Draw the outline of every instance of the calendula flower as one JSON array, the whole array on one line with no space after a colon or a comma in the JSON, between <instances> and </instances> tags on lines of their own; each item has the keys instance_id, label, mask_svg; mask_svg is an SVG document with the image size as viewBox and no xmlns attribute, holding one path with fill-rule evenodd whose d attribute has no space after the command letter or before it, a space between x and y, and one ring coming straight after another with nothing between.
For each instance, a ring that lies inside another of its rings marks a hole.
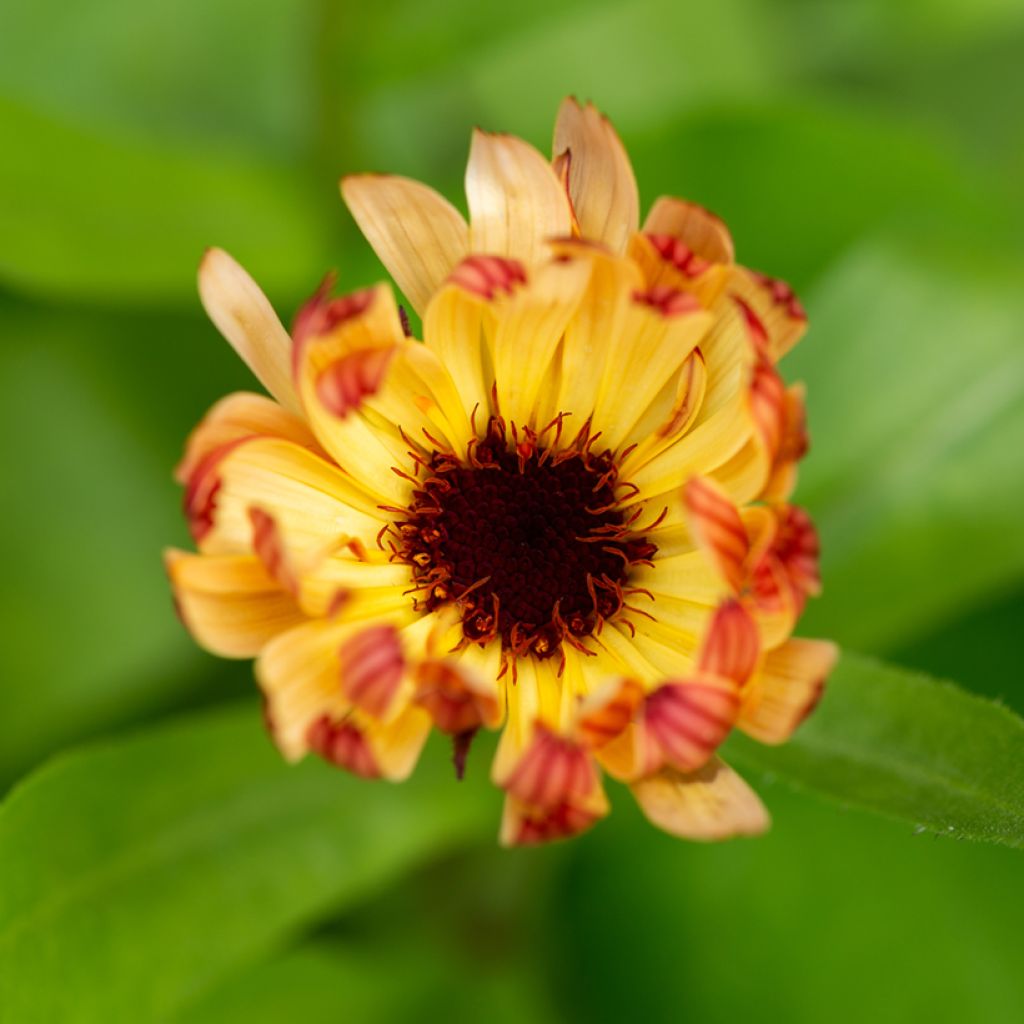
<instances>
[{"instance_id":1,"label":"calendula flower","mask_svg":"<svg viewBox=\"0 0 1024 1024\"><path fill-rule=\"evenodd\" d=\"M217 403L191 436L180 470L187 514L199 553L168 552L167 565L182 618L204 647L226 657L254 657L273 739L289 760L312 753L357 775L398 780L410 774L432 727L452 737L458 772L479 728L503 730L491 774L506 795L501 840L515 845L577 834L608 812L603 774L627 782L650 821L679 836L705 840L761 832L769 820L759 798L715 753L733 727L771 744L784 741L813 706L836 656L832 644L790 637L807 597L819 590L817 538L808 514L787 502L806 443L802 391L784 386L775 363L804 333L804 313L788 286L737 265L724 223L694 203L659 198L641 227L635 178L619 138L599 112L568 99L558 114L552 161L518 138L475 132L466 177L469 220L427 186L389 175L346 178L341 190L363 232L423 321L423 341L415 340L387 284L333 299L324 285L299 312L289 335L252 279L223 251L209 251L200 267L200 293L211 318L274 397L236 393Z\"/></svg>"}]
</instances>

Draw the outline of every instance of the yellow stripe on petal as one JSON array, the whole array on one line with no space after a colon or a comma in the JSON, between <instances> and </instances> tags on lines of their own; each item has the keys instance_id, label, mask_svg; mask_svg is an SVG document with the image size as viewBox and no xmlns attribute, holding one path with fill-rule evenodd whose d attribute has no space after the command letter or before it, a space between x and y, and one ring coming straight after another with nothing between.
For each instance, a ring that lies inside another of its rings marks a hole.
<instances>
[{"instance_id":1,"label":"yellow stripe on petal","mask_svg":"<svg viewBox=\"0 0 1024 1024\"><path fill-rule=\"evenodd\" d=\"M615 252L622 253L630 236L636 231L639 219L639 199L636 181L627 153L610 122L591 104L581 105L572 96L562 102L554 128L553 155L556 164L563 161L567 173L569 194L580 232L585 238L602 242Z\"/></svg>"},{"instance_id":2,"label":"yellow stripe on petal","mask_svg":"<svg viewBox=\"0 0 1024 1024\"><path fill-rule=\"evenodd\" d=\"M736 837L758 835L766 831L770 823L768 814L757 795L733 770L718 758L713 759L698 771L686 774L667 769L632 784L631 790L645 816L656 826L673 835L691 840L714 841Z\"/></svg>"},{"instance_id":3,"label":"yellow stripe on petal","mask_svg":"<svg viewBox=\"0 0 1024 1024\"><path fill-rule=\"evenodd\" d=\"M423 314L432 296L453 268L469 252L469 229L462 215L441 195L429 187L411 179L388 175L354 175L343 178L341 184L342 195L360 229L392 277L418 313Z\"/></svg>"},{"instance_id":4,"label":"yellow stripe on petal","mask_svg":"<svg viewBox=\"0 0 1024 1024\"><path fill-rule=\"evenodd\" d=\"M475 130L472 139L465 184L470 216L470 251L522 260L529 266L545 257L545 240L570 235L572 228L572 217L569 199L557 175L547 160L534 148L519 138Z\"/></svg>"},{"instance_id":5,"label":"yellow stripe on petal","mask_svg":"<svg viewBox=\"0 0 1024 1024\"><path fill-rule=\"evenodd\" d=\"M165 555L165 567L171 583L180 617L198 643L213 654L230 658L248 658L256 656L265 645L277 635L306 621L295 602L266 571L258 558L250 555L197 555L170 549Z\"/></svg>"},{"instance_id":6,"label":"yellow stripe on petal","mask_svg":"<svg viewBox=\"0 0 1024 1024\"><path fill-rule=\"evenodd\" d=\"M760 669L744 689L742 705L737 725L741 730L763 743L776 744L785 742L816 705L821 696L826 679L834 667L839 655L836 645L826 641L793 638L767 653Z\"/></svg>"},{"instance_id":7,"label":"yellow stripe on petal","mask_svg":"<svg viewBox=\"0 0 1024 1024\"><path fill-rule=\"evenodd\" d=\"M301 411L291 376L291 359L292 341L266 297L253 280L235 260L221 249L209 249L200 264L198 279L201 300L211 320L270 393L285 407L295 412Z\"/></svg>"},{"instance_id":8,"label":"yellow stripe on petal","mask_svg":"<svg viewBox=\"0 0 1024 1024\"><path fill-rule=\"evenodd\" d=\"M506 422L541 429L547 424L538 422L537 400L543 377L548 371L563 334L578 309L588 282L591 268L587 260L550 261L533 269L526 283L505 300L495 305L493 352L499 411Z\"/></svg>"},{"instance_id":9,"label":"yellow stripe on petal","mask_svg":"<svg viewBox=\"0 0 1024 1024\"><path fill-rule=\"evenodd\" d=\"M572 416L567 425L575 425L576 433L591 416L598 398L605 367L615 339L622 335L633 303L633 294L642 288L644 282L632 261L615 255L598 246L578 240L564 240L552 245L557 258L586 262L591 267L587 287L574 314L566 325L563 339L551 373L551 388L537 418L545 424L561 413Z\"/></svg>"},{"instance_id":10,"label":"yellow stripe on petal","mask_svg":"<svg viewBox=\"0 0 1024 1024\"><path fill-rule=\"evenodd\" d=\"M603 443L615 449L627 442L642 440L633 429L668 382L674 381L683 363L702 339L711 322L711 315L697 306L691 299L677 310L671 298L682 293L672 293L666 306L663 296L639 292L631 300L622 326L609 341L603 368L603 375L593 415L593 431L601 433Z\"/></svg>"}]
</instances>

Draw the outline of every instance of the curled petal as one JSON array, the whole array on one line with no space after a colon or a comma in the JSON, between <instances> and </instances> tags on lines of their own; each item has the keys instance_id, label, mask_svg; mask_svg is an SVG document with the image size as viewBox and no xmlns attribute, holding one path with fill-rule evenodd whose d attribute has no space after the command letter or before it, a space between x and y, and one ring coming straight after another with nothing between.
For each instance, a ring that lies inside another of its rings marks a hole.
<instances>
[{"instance_id":1,"label":"curled petal","mask_svg":"<svg viewBox=\"0 0 1024 1024\"><path fill-rule=\"evenodd\" d=\"M578 728L582 743L590 749L600 748L624 732L633 720L644 698L643 686L636 680L625 678L609 684L586 699L580 709Z\"/></svg>"},{"instance_id":2,"label":"curled petal","mask_svg":"<svg viewBox=\"0 0 1024 1024\"><path fill-rule=\"evenodd\" d=\"M449 661L432 659L421 662L416 671L416 687L414 701L428 712L438 728L452 735L472 732L483 726L494 728L500 723L502 715L496 689L476 679L472 672L468 672Z\"/></svg>"},{"instance_id":3,"label":"curled petal","mask_svg":"<svg viewBox=\"0 0 1024 1024\"><path fill-rule=\"evenodd\" d=\"M760 651L760 643L757 626L748 612L738 600L728 600L718 607L709 625L698 661L700 671L728 679L741 686L747 681L755 669Z\"/></svg>"},{"instance_id":4,"label":"curled petal","mask_svg":"<svg viewBox=\"0 0 1024 1024\"><path fill-rule=\"evenodd\" d=\"M596 769L588 752L574 741L556 734L538 722L534 732L532 741L502 784L509 794L522 803L534 807L552 808L565 804L583 804L598 786Z\"/></svg>"},{"instance_id":5,"label":"curled petal","mask_svg":"<svg viewBox=\"0 0 1024 1024\"><path fill-rule=\"evenodd\" d=\"M392 705L405 671L405 661L397 629L390 623L379 623L362 628L344 640L338 652L340 678L343 692L352 703L376 718L384 718Z\"/></svg>"},{"instance_id":6,"label":"curled petal","mask_svg":"<svg viewBox=\"0 0 1024 1024\"><path fill-rule=\"evenodd\" d=\"M746 574L745 564L749 550L749 540L738 511L718 486L703 478L693 477L687 482L683 492L688 524L699 547L736 593L740 592L744 585Z\"/></svg>"},{"instance_id":7,"label":"curled petal","mask_svg":"<svg viewBox=\"0 0 1024 1024\"><path fill-rule=\"evenodd\" d=\"M798 342L806 329L806 313L790 287L784 282L741 267L735 267L726 288L743 315L751 340L766 357L776 362Z\"/></svg>"},{"instance_id":8,"label":"curled petal","mask_svg":"<svg viewBox=\"0 0 1024 1024\"><path fill-rule=\"evenodd\" d=\"M602 789L598 787L592 797L585 804L563 803L546 807L535 807L522 803L510 794L506 796L500 834L500 842L505 846L517 846L532 845L571 837L586 831L608 813L608 805Z\"/></svg>"},{"instance_id":9,"label":"curled petal","mask_svg":"<svg viewBox=\"0 0 1024 1024\"><path fill-rule=\"evenodd\" d=\"M322 370L316 379L316 393L324 408L342 420L359 406L365 398L376 393L381 387L388 365L396 350L397 346L360 349L346 354Z\"/></svg>"},{"instance_id":10,"label":"curled petal","mask_svg":"<svg viewBox=\"0 0 1024 1024\"><path fill-rule=\"evenodd\" d=\"M572 228L572 216L569 199L555 171L538 151L522 140L510 135L487 133L477 130L473 135L466 173L466 192L470 215L470 250L524 261L529 265L543 258L545 240L570 235Z\"/></svg>"},{"instance_id":11,"label":"curled petal","mask_svg":"<svg viewBox=\"0 0 1024 1024\"><path fill-rule=\"evenodd\" d=\"M591 104L581 105L571 96L560 107L554 131L553 152L556 164L564 168L568 190L579 231L586 238L603 242L614 252L623 252L630 236L636 231L639 219L639 199L636 181L626 151L610 122Z\"/></svg>"}]
</instances>

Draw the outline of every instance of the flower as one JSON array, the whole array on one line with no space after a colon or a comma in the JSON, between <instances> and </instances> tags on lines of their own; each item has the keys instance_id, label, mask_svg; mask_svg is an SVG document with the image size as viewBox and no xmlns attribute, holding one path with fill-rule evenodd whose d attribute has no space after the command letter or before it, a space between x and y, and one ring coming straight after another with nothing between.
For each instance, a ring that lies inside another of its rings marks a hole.
<instances>
[{"instance_id":1,"label":"flower","mask_svg":"<svg viewBox=\"0 0 1024 1024\"><path fill-rule=\"evenodd\" d=\"M506 795L501 841L515 845L574 835L608 813L603 774L627 782L649 820L679 837L714 839L761 832L769 818L757 795L715 753L734 727L766 743L784 742L814 705L837 654L831 643L791 638L807 597L819 591L817 537L807 513L787 501L807 444L802 391L784 385L775 364L805 330L805 314L788 286L734 264L732 241L722 221L692 202L659 198L640 229L637 187L624 149L607 119L569 99L558 112L553 162L512 136L474 133L466 178L469 222L439 194L409 179L377 175L345 178L341 191L366 237L423 321L423 341L415 340L387 284L332 299L328 281L299 312L289 335L254 282L226 253L212 249L200 265L200 294L211 318L274 398L240 392L218 402L189 438L179 473L198 554L170 550L165 560L181 616L200 644L223 657L254 657L273 739L288 760L312 753L363 777L399 780L409 775L432 727L451 736L459 774L478 729L503 729L491 773Z\"/></svg>"}]
</instances>

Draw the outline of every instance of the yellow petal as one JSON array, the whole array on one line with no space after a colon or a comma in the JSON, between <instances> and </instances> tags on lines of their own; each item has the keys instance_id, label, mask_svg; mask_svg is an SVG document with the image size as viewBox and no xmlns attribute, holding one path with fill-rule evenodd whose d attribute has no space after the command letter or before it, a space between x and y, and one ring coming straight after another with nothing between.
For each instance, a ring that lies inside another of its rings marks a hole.
<instances>
[{"instance_id":1,"label":"yellow petal","mask_svg":"<svg viewBox=\"0 0 1024 1024\"><path fill-rule=\"evenodd\" d=\"M739 728L761 742L772 744L785 742L816 705L821 695L825 681L838 659L838 647L827 641L792 638L768 653L759 671L745 688L738 723Z\"/></svg>"},{"instance_id":2,"label":"yellow petal","mask_svg":"<svg viewBox=\"0 0 1024 1024\"><path fill-rule=\"evenodd\" d=\"M283 438L320 454L324 454L305 421L265 396L244 392L230 394L213 405L188 438L183 458L175 471L175 479L184 484L207 455L226 444L248 436L259 435Z\"/></svg>"},{"instance_id":3,"label":"yellow petal","mask_svg":"<svg viewBox=\"0 0 1024 1024\"><path fill-rule=\"evenodd\" d=\"M692 840L713 841L762 834L771 823L766 810L754 791L730 768L718 758L713 759L697 772L683 774L667 769L632 784L631 788L645 816L656 826L675 836Z\"/></svg>"},{"instance_id":4,"label":"yellow petal","mask_svg":"<svg viewBox=\"0 0 1024 1024\"><path fill-rule=\"evenodd\" d=\"M701 340L711 321L710 314L700 309L692 299L677 312L674 305L654 301L645 293L633 296L620 330L608 340L603 366L603 375L593 415L594 430L602 433L602 442L615 449L628 442L642 440L631 429L644 414L667 382L674 381L682 364ZM681 293L674 293L670 298L683 297Z\"/></svg>"},{"instance_id":5,"label":"yellow petal","mask_svg":"<svg viewBox=\"0 0 1024 1024\"><path fill-rule=\"evenodd\" d=\"M252 508L261 509L274 520L283 546L290 553L305 554L331 547L340 547L356 538L368 549L382 525L382 513L369 503L352 481L331 464L287 440L265 437L257 437L230 444L208 456L190 479L186 495L186 506L194 536L204 554L253 553Z\"/></svg>"},{"instance_id":6,"label":"yellow petal","mask_svg":"<svg viewBox=\"0 0 1024 1024\"><path fill-rule=\"evenodd\" d=\"M266 297L253 280L234 259L222 250L213 248L207 251L200 265L198 279L201 300L212 321L269 392L285 407L295 412L300 410L291 375L291 339Z\"/></svg>"},{"instance_id":7,"label":"yellow petal","mask_svg":"<svg viewBox=\"0 0 1024 1024\"><path fill-rule=\"evenodd\" d=\"M473 252L519 259L530 265L545 256L544 244L547 239L568 236L572 229L572 216L568 197L551 165L537 150L522 140L510 135L487 133L477 130L473 135L466 173L466 192L470 215L470 248Z\"/></svg>"},{"instance_id":8,"label":"yellow petal","mask_svg":"<svg viewBox=\"0 0 1024 1024\"><path fill-rule=\"evenodd\" d=\"M293 599L266 571L259 559L250 555L197 555L170 549L165 555L165 567L173 589L176 606L184 624L203 648L221 657L236 658L254 657L275 636L306 621Z\"/></svg>"},{"instance_id":9,"label":"yellow petal","mask_svg":"<svg viewBox=\"0 0 1024 1024\"><path fill-rule=\"evenodd\" d=\"M399 628L419 618L410 608L392 614L385 620L363 611L355 603L335 619L310 621L278 636L264 647L255 665L256 678L267 701L267 716L273 738L285 757L292 760L300 759L310 748L310 729L323 719L337 724L353 711L351 698L344 692L340 651L343 645L369 623L386 621Z\"/></svg>"},{"instance_id":10,"label":"yellow petal","mask_svg":"<svg viewBox=\"0 0 1024 1024\"><path fill-rule=\"evenodd\" d=\"M624 252L629 237L636 231L639 219L639 198L635 177L625 149L610 122L591 103L582 106L571 96L562 102L555 125L553 148L554 159L566 161L569 193L580 231L584 238L601 241L616 253Z\"/></svg>"},{"instance_id":11,"label":"yellow petal","mask_svg":"<svg viewBox=\"0 0 1024 1024\"><path fill-rule=\"evenodd\" d=\"M493 353L499 411L508 423L542 429L548 424L537 422L540 412L537 403L542 381L552 362L563 334L580 305L590 275L590 263L583 260L546 262L534 268L526 283L505 300L495 305Z\"/></svg>"},{"instance_id":12,"label":"yellow petal","mask_svg":"<svg viewBox=\"0 0 1024 1024\"><path fill-rule=\"evenodd\" d=\"M633 302L632 297L644 284L633 261L612 254L598 246L576 240L557 242L553 248L559 258L584 261L590 264L590 273L586 289L575 313L566 325L562 342L552 370L550 395L539 416L545 424L561 413L569 414L577 430L592 416L613 340L621 336Z\"/></svg>"},{"instance_id":13,"label":"yellow petal","mask_svg":"<svg viewBox=\"0 0 1024 1024\"><path fill-rule=\"evenodd\" d=\"M469 252L469 229L462 215L441 194L416 181L392 175L355 175L342 178L341 193L360 229L398 286L421 316L426 309L430 299L453 268Z\"/></svg>"}]
</instances>

